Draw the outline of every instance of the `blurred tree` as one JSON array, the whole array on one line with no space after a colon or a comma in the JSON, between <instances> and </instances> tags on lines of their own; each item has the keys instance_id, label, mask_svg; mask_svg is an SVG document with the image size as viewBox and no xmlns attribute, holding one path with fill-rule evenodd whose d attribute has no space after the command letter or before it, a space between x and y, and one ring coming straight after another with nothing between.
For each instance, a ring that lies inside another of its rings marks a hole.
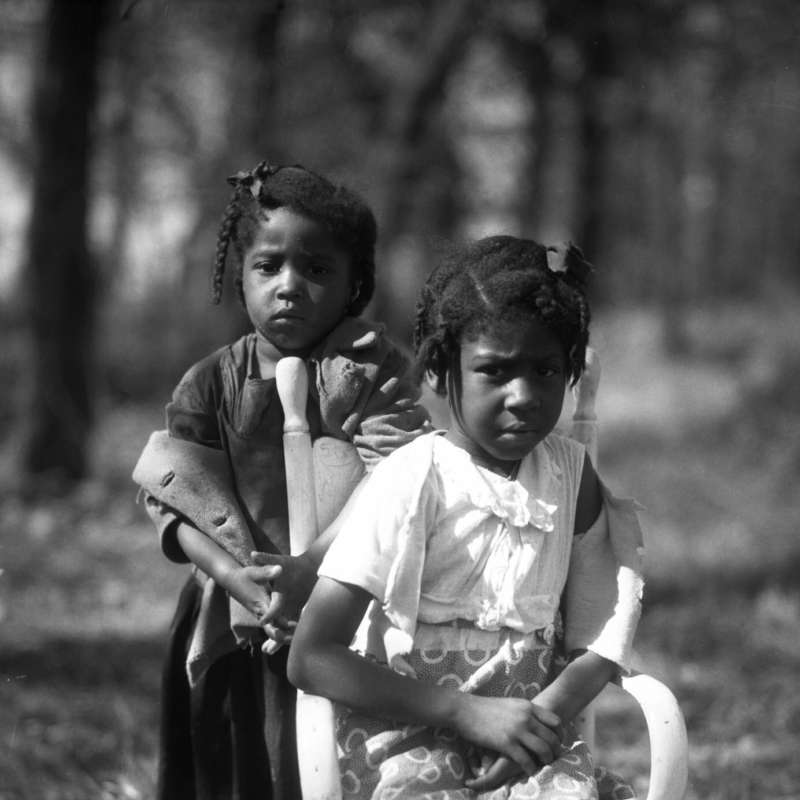
<instances>
[{"instance_id":1,"label":"blurred tree","mask_svg":"<svg viewBox=\"0 0 800 800\"><path fill-rule=\"evenodd\" d=\"M85 469L84 449L91 420L90 380L95 288L95 273L86 241L87 192L91 142L90 128L96 97L99 43L109 0L87 0L75 4L51 0L47 14L44 54L35 92L34 132L37 149L33 170L33 198L28 240L29 275L26 282L32 337L32 389L28 408L29 433L25 447L24 469L31 474L54 472L72 480L83 476Z\"/></svg>"},{"instance_id":2,"label":"blurred tree","mask_svg":"<svg viewBox=\"0 0 800 800\"><path fill-rule=\"evenodd\" d=\"M616 302L649 303L661 309L666 343L682 349L681 308L689 312L698 300L757 291L768 281L798 280L800 190L791 178L800 162L796 99L800 92L800 8L791 0L731 4L720 0L496 0L290 0L137 0L127 0L105 29L97 113L90 230L103 281L93 298L100 314L95 348L103 360L94 387L116 400L163 396L189 363L239 334L245 319L227 287L222 310L208 305L208 281L218 220L230 193L224 177L263 158L304 163L360 189L377 210L381 227L378 292L371 313L389 323L392 336L406 338L416 293L427 268L426 244L436 237L506 230L548 239L557 235L575 238L601 267L603 294ZM0 81L0 156L19 173L18 195L33 174L33 137L25 128L26 81ZM0 3L0 59L18 69L29 60L25 43L56 34L43 15L45 1ZM92 271L80 294L82 319L91 321ZM40 259L45 239L30 227L31 257ZM92 334L72 323L64 347ZM65 403L54 403L60 417L83 418ZM57 317L46 309L39 327L45 331ZM59 104L47 103L50 118Z\"/></svg>"},{"instance_id":3,"label":"blurred tree","mask_svg":"<svg viewBox=\"0 0 800 800\"><path fill-rule=\"evenodd\" d=\"M452 191L455 184L447 167L452 164L446 140L437 134L437 122L443 105L448 80L468 47L480 4L473 0L428 1L411 3L382 0L372 3L367 15L360 3L360 15L350 17L357 24L350 29L351 44L343 52L356 61L350 69L362 77L355 85L361 90L354 102L370 108L372 144L364 166L373 176L374 187L373 200L380 227L381 261L385 265L370 313L387 324L394 337L407 341L410 337L409 317L412 312L419 287L425 276L424 261L418 240L421 235L452 233L452 217L447 213L452 204L444 185ZM436 177L447 176L437 185Z\"/></svg>"}]
</instances>

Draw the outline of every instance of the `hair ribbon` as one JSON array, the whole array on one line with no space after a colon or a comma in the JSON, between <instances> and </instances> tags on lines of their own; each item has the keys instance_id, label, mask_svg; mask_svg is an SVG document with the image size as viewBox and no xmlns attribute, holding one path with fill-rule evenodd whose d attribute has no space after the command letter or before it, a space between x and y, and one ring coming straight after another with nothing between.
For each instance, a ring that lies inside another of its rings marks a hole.
<instances>
[{"instance_id":1,"label":"hair ribbon","mask_svg":"<svg viewBox=\"0 0 800 800\"><path fill-rule=\"evenodd\" d=\"M581 283L585 283L588 276L593 271L593 265L586 261L580 248L569 242L561 242L546 248L548 267L552 272L568 274Z\"/></svg>"},{"instance_id":2,"label":"hair ribbon","mask_svg":"<svg viewBox=\"0 0 800 800\"><path fill-rule=\"evenodd\" d=\"M271 176L280 169L280 167L270 166L268 162L263 161L251 172L240 171L236 175L231 176L226 179L228 183L236 188L242 187L250 190L253 197L258 200L263 183L262 176L265 178Z\"/></svg>"}]
</instances>

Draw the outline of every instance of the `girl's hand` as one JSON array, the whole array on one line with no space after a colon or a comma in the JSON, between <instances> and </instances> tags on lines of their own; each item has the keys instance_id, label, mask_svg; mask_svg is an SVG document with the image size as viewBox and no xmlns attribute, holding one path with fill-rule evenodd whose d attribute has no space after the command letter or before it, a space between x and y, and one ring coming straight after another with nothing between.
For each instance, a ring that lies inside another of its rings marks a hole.
<instances>
[{"instance_id":1,"label":"girl's hand","mask_svg":"<svg viewBox=\"0 0 800 800\"><path fill-rule=\"evenodd\" d=\"M563 730L560 718L555 714L526 700L505 698L489 698L473 695L465 695L455 725L458 732L470 742L501 753L513 761L529 776L534 775L542 765L549 764L560 756ZM507 769L503 763L490 770L492 780Z\"/></svg>"},{"instance_id":2,"label":"girl's hand","mask_svg":"<svg viewBox=\"0 0 800 800\"><path fill-rule=\"evenodd\" d=\"M291 640L295 624L280 616L272 616L268 622L266 618L273 603L273 594L271 584L280 574L281 566L252 566L242 567L238 566L233 570L227 585L228 592L258 618L269 639L261 648L266 652L275 652L266 648L268 644L278 642L287 643Z\"/></svg>"},{"instance_id":3,"label":"girl's hand","mask_svg":"<svg viewBox=\"0 0 800 800\"><path fill-rule=\"evenodd\" d=\"M232 570L227 582L226 587L230 594L234 597L261 621L267 613L272 601L272 595L271 582L279 576L281 567L275 566L266 567L256 566L248 566L244 567L237 565Z\"/></svg>"},{"instance_id":4,"label":"girl's hand","mask_svg":"<svg viewBox=\"0 0 800 800\"><path fill-rule=\"evenodd\" d=\"M501 756L495 752L484 751L479 763L472 769L473 777L465 780L465 787L477 792L488 791L495 789L524 774L520 765L505 756Z\"/></svg>"},{"instance_id":5,"label":"girl's hand","mask_svg":"<svg viewBox=\"0 0 800 800\"><path fill-rule=\"evenodd\" d=\"M307 601L316 582L317 572L317 565L304 554L298 557L258 552L253 551L250 556L259 569L275 570L272 580L272 591L269 605L261 616L260 621L269 639L262 649L267 653L275 653L282 644L289 643L301 611Z\"/></svg>"}]
</instances>

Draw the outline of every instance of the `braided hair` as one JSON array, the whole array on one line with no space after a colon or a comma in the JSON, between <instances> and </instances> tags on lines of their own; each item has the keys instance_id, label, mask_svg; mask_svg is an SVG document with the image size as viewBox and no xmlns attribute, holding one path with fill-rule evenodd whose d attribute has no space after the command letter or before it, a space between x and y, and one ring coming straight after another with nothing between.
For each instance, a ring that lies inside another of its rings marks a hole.
<instances>
[{"instance_id":1,"label":"braided hair","mask_svg":"<svg viewBox=\"0 0 800 800\"><path fill-rule=\"evenodd\" d=\"M583 285L591 268L578 248L570 244L547 248L533 241L509 236L493 236L465 244L443 243L437 264L424 285L417 308L414 335L415 361L414 376L420 383L428 372L435 375L441 384L449 365L459 354L460 343L473 340L499 321L513 323L536 318L557 337L563 346L571 385L575 384L585 368L585 357L589 334L590 312Z\"/></svg>"},{"instance_id":2,"label":"braided hair","mask_svg":"<svg viewBox=\"0 0 800 800\"><path fill-rule=\"evenodd\" d=\"M354 192L298 165L290 166L271 166L264 160L249 173L241 172L227 180L235 188L219 226L212 283L212 302L218 305L222 295L224 274L229 246L233 245L237 260L235 283L240 300L244 302L242 274L244 252L253 242L259 226L270 210L285 208L324 226L332 236L335 243L350 255L352 268L351 281L355 296L345 311L349 316L358 316L368 304L374 291L375 279L375 251L377 228L373 213L363 200Z\"/></svg>"}]
</instances>

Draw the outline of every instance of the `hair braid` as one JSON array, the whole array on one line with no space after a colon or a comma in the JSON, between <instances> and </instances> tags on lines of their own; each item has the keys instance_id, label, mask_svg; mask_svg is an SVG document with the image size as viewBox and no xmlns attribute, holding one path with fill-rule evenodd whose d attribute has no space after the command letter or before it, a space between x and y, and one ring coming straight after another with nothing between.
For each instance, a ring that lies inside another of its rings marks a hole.
<instances>
[{"instance_id":1,"label":"hair braid","mask_svg":"<svg viewBox=\"0 0 800 800\"><path fill-rule=\"evenodd\" d=\"M240 214L239 205L243 187L237 186L233 193L219 226L216 248L216 254L212 279L212 301L215 305L220 303L223 290L224 274L228 249L235 226Z\"/></svg>"}]
</instances>

